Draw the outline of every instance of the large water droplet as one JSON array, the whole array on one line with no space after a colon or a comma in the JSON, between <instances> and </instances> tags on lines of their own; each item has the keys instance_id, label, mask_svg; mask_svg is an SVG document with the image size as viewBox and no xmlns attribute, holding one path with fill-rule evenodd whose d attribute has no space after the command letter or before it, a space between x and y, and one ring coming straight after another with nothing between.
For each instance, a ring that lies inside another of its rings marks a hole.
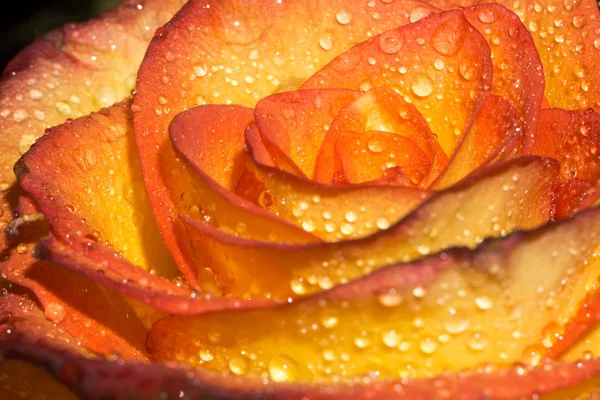
<instances>
[{"instance_id":1,"label":"large water droplet","mask_svg":"<svg viewBox=\"0 0 600 400\"><path fill-rule=\"evenodd\" d=\"M242 356L233 356L229 361L228 366L231 372L237 375L243 375L247 373L249 364L248 359Z\"/></svg>"},{"instance_id":2,"label":"large water droplet","mask_svg":"<svg viewBox=\"0 0 600 400\"><path fill-rule=\"evenodd\" d=\"M389 54L395 54L399 52L402 48L404 44L404 39L402 34L396 29L385 32L379 36L379 47L384 53Z\"/></svg>"},{"instance_id":3,"label":"large water droplet","mask_svg":"<svg viewBox=\"0 0 600 400\"><path fill-rule=\"evenodd\" d=\"M270 378L275 382L292 382L296 381L298 373L298 367L295 361L289 357L282 355L276 355L271 358L268 366L268 370Z\"/></svg>"},{"instance_id":4,"label":"large water droplet","mask_svg":"<svg viewBox=\"0 0 600 400\"><path fill-rule=\"evenodd\" d=\"M424 75L417 75L411 83L411 89L414 94L420 97L426 97L430 95L433 91L433 81L428 76Z\"/></svg>"},{"instance_id":5,"label":"large water droplet","mask_svg":"<svg viewBox=\"0 0 600 400\"><path fill-rule=\"evenodd\" d=\"M345 25L351 22L352 18L352 15L347 12L348 11L342 10L336 14L336 20L339 24L344 25Z\"/></svg>"},{"instance_id":6,"label":"large water droplet","mask_svg":"<svg viewBox=\"0 0 600 400\"><path fill-rule=\"evenodd\" d=\"M65 318L67 313L63 306L57 303L49 303L45 308L44 313L45 317L49 320L54 323L58 323L62 322Z\"/></svg>"}]
</instances>

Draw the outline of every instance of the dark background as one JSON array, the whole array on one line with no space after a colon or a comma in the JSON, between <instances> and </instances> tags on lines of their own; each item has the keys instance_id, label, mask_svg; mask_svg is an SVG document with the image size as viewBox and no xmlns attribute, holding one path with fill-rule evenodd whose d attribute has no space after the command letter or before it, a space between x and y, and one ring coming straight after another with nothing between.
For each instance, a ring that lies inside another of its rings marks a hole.
<instances>
[{"instance_id":1,"label":"dark background","mask_svg":"<svg viewBox=\"0 0 600 400\"><path fill-rule=\"evenodd\" d=\"M4 0L2 10L0 14L0 70L3 70L10 59L21 49L33 41L36 37L65 23L72 22L84 21L106 9L114 7L124 0Z\"/></svg>"}]
</instances>

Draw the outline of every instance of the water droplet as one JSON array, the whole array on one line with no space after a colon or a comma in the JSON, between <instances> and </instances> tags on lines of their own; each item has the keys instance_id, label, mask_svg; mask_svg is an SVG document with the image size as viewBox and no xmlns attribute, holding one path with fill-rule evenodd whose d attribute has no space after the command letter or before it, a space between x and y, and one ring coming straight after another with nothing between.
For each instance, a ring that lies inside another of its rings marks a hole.
<instances>
[{"instance_id":1,"label":"water droplet","mask_svg":"<svg viewBox=\"0 0 600 400\"><path fill-rule=\"evenodd\" d=\"M344 25L345 25L351 22L352 18L351 14L344 10L340 11L336 14L336 20L339 24Z\"/></svg>"},{"instance_id":2,"label":"water droplet","mask_svg":"<svg viewBox=\"0 0 600 400\"><path fill-rule=\"evenodd\" d=\"M323 351L323 358L327 361L334 361L336 357L334 351L330 349L327 349Z\"/></svg>"},{"instance_id":3,"label":"water droplet","mask_svg":"<svg viewBox=\"0 0 600 400\"><path fill-rule=\"evenodd\" d=\"M379 46L380 50L387 54L395 54L400 51L404 44L404 39L401 33L396 29L385 32L379 36Z\"/></svg>"},{"instance_id":4,"label":"water droplet","mask_svg":"<svg viewBox=\"0 0 600 400\"><path fill-rule=\"evenodd\" d=\"M290 282L290 286L292 291L297 294L300 295L306 293L306 287L302 278L298 278L300 279L295 279Z\"/></svg>"},{"instance_id":5,"label":"water droplet","mask_svg":"<svg viewBox=\"0 0 600 400\"><path fill-rule=\"evenodd\" d=\"M480 332L476 332L471 335L467 342L467 346L473 350L478 351L480 351L487 347L489 340L488 336L484 333Z\"/></svg>"},{"instance_id":6,"label":"water droplet","mask_svg":"<svg viewBox=\"0 0 600 400\"><path fill-rule=\"evenodd\" d=\"M479 67L475 64L471 62L462 60L459 65L459 71L461 75L464 79L468 81L472 81L476 79L479 75Z\"/></svg>"},{"instance_id":7,"label":"water droplet","mask_svg":"<svg viewBox=\"0 0 600 400\"><path fill-rule=\"evenodd\" d=\"M424 353L429 355L430 354L434 353L437 349L438 345L436 341L431 338L427 337L420 341L419 345L419 349Z\"/></svg>"},{"instance_id":8,"label":"water droplet","mask_svg":"<svg viewBox=\"0 0 600 400\"><path fill-rule=\"evenodd\" d=\"M464 17L462 19L450 20L440 24L433 34L431 41L432 47L439 53L443 55L450 56L455 54L459 51L463 44L467 29L468 23Z\"/></svg>"},{"instance_id":9,"label":"water droplet","mask_svg":"<svg viewBox=\"0 0 600 400\"><path fill-rule=\"evenodd\" d=\"M197 77L204 77L208 72L208 68L206 65L202 64L195 64L193 67L193 74Z\"/></svg>"},{"instance_id":10,"label":"water droplet","mask_svg":"<svg viewBox=\"0 0 600 400\"><path fill-rule=\"evenodd\" d=\"M425 296L426 292L424 288L420 286L418 286L413 289L412 293L415 298L422 298Z\"/></svg>"},{"instance_id":11,"label":"water droplet","mask_svg":"<svg viewBox=\"0 0 600 400\"><path fill-rule=\"evenodd\" d=\"M236 224L236 231L241 234L245 233L247 231L247 227L245 223L241 222L240 222Z\"/></svg>"},{"instance_id":12,"label":"water droplet","mask_svg":"<svg viewBox=\"0 0 600 400\"><path fill-rule=\"evenodd\" d=\"M333 47L333 41L330 33L325 33L320 36L319 40L319 44L322 49L327 50L331 50Z\"/></svg>"},{"instance_id":13,"label":"water droplet","mask_svg":"<svg viewBox=\"0 0 600 400\"><path fill-rule=\"evenodd\" d=\"M465 331L469 326L469 321L466 319L462 319L455 317L451 317L451 318L443 322L443 327L446 332L450 334L459 334Z\"/></svg>"},{"instance_id":14,"label":"water droplet","mask_svg":"<svg viewBox=\"0 0 600 400\"><path fill-rule=\"evenodd\" d=\"M44 93L41 90L37 89L31 89L29 93L29 97L33 100L40 100L44 97Z\"/></svg>"},{"instance_id":15,"label":"water droplet","mask_svg":"<svg viewBox=\"0 0 600 400\"><path fill-rule=\"evenodd\" d=\"M581 16L575 16L572 21L573 25L576 29L579 29L586 25L586 19L585 17L580 15Z\"/></svg>"},{"instance_id":16,"label":"water droplet","mask_svg":"<svg viewBox=\"0 0 600 400\"><path fill-rule=\"evenodd\" d=\"M45 308L44 313L45 317L49 320L54 323L60 323L65 319L66 315L66 311L63 306L57 303L49 303Z\"/></svg>"},{"instance_id":17,"label":"water droplet","mask_svg":"<svg viewBox=\"0 0 600 400\"><path fill-rule=\"evenodd\" d=\"M564 0L563 3L564 8L568 11L572 11L574 10L580 5L581 1L582 0Z\"/></svg>"},{"instance_id":18,"label":"water droplet","mask_svg":"<svg viewBox=\"0 0 600 400\"><path fill-rule=\"evenodd\" d=\"M382 339L383 343L387 346L392 348L398 346L402 338L402 336L398 334L395 330L391 330L384 333L383 332Z\"/></svg>"},{"instance_id":19,"label":"water droplet","mask_svg":"<svg viewBox=\"0 0 600 400\"><path fill-rule=\"evenodd\" d=\"M321 320L321 322L324 327L330 329L334 327L338 324L339 321L337 317L330 315L325 315Z\"/></svg>"},{"instance_id":20,"label":"water droplet","mask_svg":"<svg viewBox=\"0 0 600 400\"><path fill-rule=\"evenodd\" d=\"M379 295L378 299L380 303L381 304L386 307L394 307L400 305L403 301L403 296L395 291L396 290L391 290L389 291Z\"/></svg>"},{"instance_id":21,"label":"water droplet","mask_svg":"<svg viewBox=\"0 0 600 400\"><path fill-rule=\"evenodd\" d=\"M593 44L595 48L595 49L600 50L600 38L594 40Z\"/></svg>"},{"instance_id":22,"label":"water droplet","mask_svg":"<svg viewBox=\"0 0 600 400\"><path fill-rule=\"evenodd\" d=\"M280 382L292 382L296 381L298 373L298 367L295 361L289 357L282 355L276 355L271 358L268 365L268 369L269 375L272 381L279 383Z\"/></svg>"},{"instance_id":23,"label":"water droplet","mask_svg":"<svg viewBox=\"0 0 600 400\"><path fill-rule=\"evenodd\" d=\"M487 296L483 296L476 298L475 303L478 308L482 310L488 310L492 308L493 306L493 301Z\"/></svg>"},{"instance_id":24,"label":"water droplet","mask_svg":"<svg viewBox=\"0 0 600 400\"><path fill-rule=\"evenodd\" d=\"M444 61L440 59L436 59L434 62L434 67L438 70L440 70L444 69L445 65Z\"/></svg>"},{"instance_id":25,"label":"water droplet","mask_svg":"<svg viewBox=\"0 0 600 400\"><path fill-rule=\"evenodd\" d=\"M379 229L383 230L389 228L389 222L386 217L381 217L377 219L376 224Z\"/></svg>"},{"instance_id":26,"label":"water droplet","mask_svg":"<svg viewBox=\"0 0 600 400\"><path fill-rule=\"evenodd\" d=\"M367 143L368 149L374 153L379 153L383 151L383 145L379 139L375 137L370 137Z\"/></svg>"},{"instance_id":27,"label":"water droplet","mask_svg":"<svg viewBox=\"0 0 600 400\"><path fill-rule=\"evenodd\" d=\"M310 218L308 218L302 222L302 228L307 232L312 232L316 229L316 225L314 219Z\"/></svg>"},{"instance_id":28,"label":"water droplet","mask_svg":"<svg viewBox=\"0 0 600 400\"><path fill-rule=\"evenodd\" d=\"M423 7L417 7L410 11L409 16L409 22L414 23L426 17L431 14L431 10L427 8Z\"/></svg>"},{"instance_id":29,"label":"water droplet","mask_svg":"<svg viewBox=\"0 0 600 400\"><path fill-rule=\"evenodd\" d=\"M246 374L248 369L249 364L248 359L242 356L234 356L228 361L229 370L233 373L237 375L242 375Z\"/></svg>"},{"instance_id":30,"label":"water droplet","mask_svg":"<svg viewBox=\"0 0 600 400\"><path fill-rule=\"evenodd\" d=\"M417 75L411 83L411 89L414 94L420 97L426 97L430 95L433 91L433 81L428 76L424 75Z\"/></svg>"},{"instance_id":31,"label":"water droplet","mask_svg":"<svg viewBox=\"0 0 600 400\"><path fill-rule=\"evenodd\" d=\"M18 254L23 254L27 253L29 249L26 243L21 243L17 246L16 250Z\"/></svg>"},{"instance_id":32,"label":"water droplet","mask_svg":"<svg viewBox=\"0 0 600 400\"><path fill-rule=\"evenodd\" d=\"M367 337L363 336L358 336L354 338L354 343L358 348L363 349L369 346L370 345L370 341Z\"/></svg>"},{"instance_id":33,"label":"water droplet","mask_svg":"<svg viewBox=\"0 0 600 400\"><path fill-rule=\"evenodd\" d=\"M57 110L61 115L66 116L70 115L72 113L72 109L71 108L67 103L60 101L56 103L55 106Z\"/></svg>"},{"instance_id":34,"label":"water droplet","mask_svg":"<svg viewBox=\"0 0 600 400\"><path fill-rule=\"evenodd\" d=\"M355 212L353 211L348 211L345 213L345 217L346 221L351 222L349 223L354 222L357 220L357 216Z\"/></svg>"},{"instance_id":35,"label":"water droplet","mask_svg":"<svg viewBox=\"0 0 600 400\"><path fill-rule=\"evenodd\" d=\"M205 349L203 349L199 351L199 353L200 359L205 362L209 362L213 360L214 357L209 350Z\"/></svg>"},{"instance_id":36,"label":"water droplet","mask_svg":"<svg viewBox=\"0 0 600 400\"><path fill-rule=\"evenodd\" d=\"M478 16L479 20L483 23L489 24L495 22L498 18L498 16L495 10L490 8L486 8L480 12Z\"/></svg>"}]
</instances>

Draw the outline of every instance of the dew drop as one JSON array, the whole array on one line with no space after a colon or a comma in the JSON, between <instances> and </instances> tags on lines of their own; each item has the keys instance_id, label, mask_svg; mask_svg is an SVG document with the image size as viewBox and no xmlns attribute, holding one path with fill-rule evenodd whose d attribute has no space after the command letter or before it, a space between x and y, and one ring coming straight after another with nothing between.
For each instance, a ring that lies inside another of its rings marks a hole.
<instances>
[{"instance_id":1,"label":"dew drop","mask_svg":"<svg viewBox=\"0 0 600 400\"><path fill-rule=\"evenodd\" d=\"M298 279L295 279L290 282L290 286L292 291L297 294L301 295L306 293L306 287L302 278Z\"/></svg>"},{"instance_id":2,"label":"dew drop","mask_svg":"<svg viewBox=\"0 0 600 400\"><path fill-rule=\"evenodd\" d=\"M334 327L338 324L339 321L337 317L330 315L326 315L320 320L324 328L330 329Z\"/></svg>"},{"instance_id":3,"label":"dew drop","mask_svg":"<svg viewBox=\"0 0 600 400\"><path fill-rule=\"evenodd\" d=\"M428 76L424 75L417 75L411 83L411 89L414 94L420 97L426 97L430 95L433 91L433 81Z\"/></svg>"},{"instance_id":4,"label":"dew drop","mask_svg":"<svg viewBox=\"0 0 600 400\"><path fill-rule=\"evenodd\" d=\"M428 354L433 354L437 349L438 345L434 339L427 337L420 341L419 345L419 349L424 353L430 355Z\"/></svg>"},{"instance_id":5,"label":"dew drop","mask_svg":"<svg viewBox=\"0 0 600 400\"><path fill-rule=\"evenodd\" d=\"M214 357L209 350L205 349L203 349L199 351L199 356L201 360L205 362L209 362L213 360L214 358Z\"/></svg>"},{"instance_id":6,"label":"dew drop","mask_svg":"<svg viewBox=\"0 0 600 400\"><path fill-rule=\"evenodd\" d=\"M71 108L67 103L60 101L56 103L55 106L57 110L61 115L66 116L70 115L72 113L72 109Z\"/></svg>"},{"instance_id":7,"label":"dew drop","mask_svg":"<svg viewBox=\"0 0 600 400\"><path fill-rule=\"evenodd\" d=\"M316 225L314 219L310 218L308 218L302 222L302 228L307 232L312 232L316 229Z\"/></svg>"},{"instance_id":8,"label":"dew drop","mask_svg":"<svg viewBox=\"0 0 600 400\"><path fill-rule=\"evenodd\" d=\"M483 296L476 298L475 303L477 307L481 310L488 310L492 308L493 306L493 301L487 296Z\"/></svg>"},{"instance_id":9,"label":"dew drop","mask_svg":"<svg viewBox=\"0 0 600 400\"><path fill-rule=\"evenodd\" d=\"M404 44L404 40L401 33L396 29L382 33L379 37L379 47L381 51L387 54L395 54L400 51Z\"/></svg>"},{"instance_id":10,"label":"dew drop","mask_svg":"<svg viewBox=\"0 0 600 400\"><path fill-rule=\"evenodd\" d=\"M466 61L462 61L459 65L459 71L461 75L464 79L468 81L472 81L476 79L479 75L479 71L477 65L476 65L471 62Z\"/></svg>"},{"instance_id":11,"label":"dew drop","mask_svg":"<svg viewBox=\"0 0 600 400\"><path fill-rule=\"evenodd\" d=\"M372 137L368 139L367 145L369 150L374 153L379 153L383 151L383 145L379 139L375 137Z\"/></svg>"},{"instance_id":12,"label":"dew drop","mask_svg":"<svg viewBox=\"0 0 600 400\"><path fill-rule=\"evenodd\" d=\"M353 211L348 211L345 213L345 217L346 221L351 222L349 223L354 222L357 220L357 216L355 212Z\"/></svg>"},{"instance_id":13,"label":"dew drop","mask_svg":"<svg viewBox=\"0 0 600 400\"><path fill-rule=\"evenodd\" d=\"M454 317L443 322L443 327L446 332L450 334L459 334L465 331L469 326L469 321L466 319L461 319Z\"/></svg>"},{"instance_id":14,"label":"dew drop","mask_svg":"<svg viewBox=\"0 0 600 400\"><path fill-rule=\"evenodd\" d=\"M394 290L379 295L378 298L378 302L385 307L394 307L400 305L403 301L403 296L398 293Z\"/></svg>"},{"instance_id":15,"label":"dew drop","mask_svg":"<svg viewBox=\"0 0 600 400\"><path fill-rule=\"evenodd\" d=\"M104 107L108 107L114 104L117 100L117 96L115 91L112 87L108 86L104 86L97 91L95 95L95 100L98 106L103 108Z\"/></svg>"},{"instance_id":16,"label":"dew drop","mask_svg":"<svg viewBox=\"0 0 600 400\"><path fill-rule=\"evenodd\" d=\"M327 50L331 50L333 47L333 41L330 33L323 33L319 38L319 44L322 49Z\"/></svg>"},{"instance_id":17,"label":"dew drop","mask_svg":"<svg viewBox=\"0 0 600 400\"><path fill-rule=\"evenodd\" d=\"M66 315L66 311L63 306L57 303L49 303L45 308L44 313L45 317L49 320L54 323L60 323L65 319Z\"/></svg>"},{"instance_id":18,"label":"dew drop","mask_svg":"<svg viewBox=\"0 0 600 400\"><path fill-rule=\"evenodd\" d=\"M418 286L413 289L412 293L415 298L422 298L425 296L426 292L424 288L420 286Z\"/></svg>"},{"instance_id":19,"label":"dew drop","mask_svg":"<svg viewBox=\"0 0 600 400\"><path fill-rule=\"evenodd\" d=\"M247 373L249 361L244 357L242 356L234 356L228 361L229 370L233 373L237 375L243 375Z\"/></svg>"},{"instance_id":20,"label":"dew drop","mask_svg":"<svg viewBox=\"0 0 600 400\"><path fill-rule=\"evenodd\" d=\"M352 18L351 14L344 10L340 11L336 14L336 20L339 24L344 25L345 25L351 22Z\"/></svg>"},{"instance_id":21,"label":"dew drop","mask_svg":"<svg viewBox=\"0 0 600 400\"><path fill-rule=\"evenodd\" d=\"M484 333L480 332L476 332L471 335L467 342L467 346L471 349L476 351L480 351L487 347L489 340L488 336Z\"/></svg>"},{"instance_id":22,"label":"dew drop","mask_svg":"<svg viewBox=\"0 0 600 400\"><path fill-rule=\"evenodd\" d=\"M21 244L18 244L16 250L18 254L23 254L27 253L29 249L27 245L28 244L23 243L19 243Z\"/></svg>"},{"instance_id":23,"label":"dew drop","mask_svg":"<svg viewBox=\"0 0 600 400\"><path fill-rule=\"evenodd\" d=\"M483 23L489 24L495 22L498 18L498 16L494 9L486 9L482 11L481 11L478 16L479 20Z\"/></svg>"},{"instance_id":24,"label":"dew drop","mask_svg":"<svg viewBox=\"0 0 600 400\"><path fill-rule=\"evenodd\" d=\"M574 10L580 5L581 1L582 0L564 0L563 3L564 8L568 11L572 11Z\"/></svg>"},{"instance_id":25,"label":"dew drop","mask_svg":"<svg viewBox=\"0 0 600 400\"><path fill-rule=\"evenodd\" d=\"M295 361L289 357L282 355L275 355L270 359L268 366L268 370L271 380L278 383L283 382L292 382L296 381L298 373L298 367Z\"/></svg>"},{"instance_id":26,"label":"dew drop","mask_svg":"<svg viewBox=\"0 0 600 400\"><path fill-rule=\"evenodd\" d=\"M417 7L410 11L409 16L409 22L414 23L426 17L431 14L431 10L423 7Z\"/></svg>"},{"instance_id":27,"label":"dew drop","mask_svg":"<svg viewBox=\"0 0 600 400\"><path fill-rule=\"evenodd\" d=\"M197 77L204 77L208 72L208 68L206 65L202 64L195 64L193 67L193 74Z\"/></svg>"},{"instance_id":28,"label":"dew drop","mask_svg":"<svg viewBox=\"0 0 600 400\"><path fill-rule=\"evenodd\" d=\"M354 342L355 346L361 349L363 349L369 346L370 345L370 341L367 337L363 336L358 336L354 338Z\"/></svg>"},{"instance_id":29,"label":"dew drop","mask_svg":"<svg viewBox=\"0 0 600 400\"><path fill-rule=\"evenodd\" d=\"M440 70L444 69L445 65L444 61L440 59L436 59L434 62L434 67L438 70Z\"/></svg>"},{"instance_id":30,"label":"dew drop","mask_svg":"<svg viewBox=\"0 0 600 400\"><path fill-rule=\"evenodd\" d=\"M379 229L383 230L389 228L390 225L388 219L384 217L381 217L377 219L376 224Z\"/></svg>"},{"instance_id":31,"label":"dew drop","mask_svg":"<svg viewBox=\"0 0 600 400\"><path fill-rule=\"evenodd\" d=\"M593 44L595 48L595 49L600 50L600 38L594 40Z\"/></svg>"},{"instance_id":32,"label":"dew drop","mask_svg":"<svg viewBox=\"0 0 600 400\"><path fill-rule=\"evenodd\" d=\"M29 93L29 97L33 100L40 100L44 97L44 93L41 90L37 89L31 89Z\"/></svg>"},{"instance_id":33,"label":"dew drop","mask_svg":"<svg viewBox=\"0 0 600 400\"><path fill-rule=\"evenodd\" d=\"M576 29L579 29L586 25L586 18L583 16L575 16L572 21L573 25Z\"/></svg>"},{"instance_id":34,"label":"dew drop","mask_svg":"<svg viewBox=\"0 0 600 400\"><path fill-rule=\"evenodd\" d=\"M383 343L387 346L391 348L398 346L402 338L402 336L398 334L395 330L391 330L384 333L383 332L382 339Z\"/></svg>"}]
</instances>

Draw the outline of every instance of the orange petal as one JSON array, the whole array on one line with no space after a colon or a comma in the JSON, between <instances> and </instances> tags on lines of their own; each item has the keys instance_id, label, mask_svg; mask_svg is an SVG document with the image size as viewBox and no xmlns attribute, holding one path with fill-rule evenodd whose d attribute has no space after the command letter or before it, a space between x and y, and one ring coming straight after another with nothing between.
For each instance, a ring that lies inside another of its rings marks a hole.
<instances>
[{"instance_id":1,"label":"orange petal","mask_svg":"<svg viewBox=\"0 0 600 400\"><path fill-rule=\"evenodd\" d=\"M517 15L501 6L492 4L484 4L465 9L464 13L469 22L484 36L490 46L493 65L493 72L492 93L497 95L508 101L513 108L524 136L520 139L521 144L529 149L535 140L540 107L543 99L544 87L544 75L541 62L531 35L527 30ZM461 74L466 75L473 73L468 66L461 64Z\"/></svg>"},{"instance_id":2,"label":"orange petal","mask_svg":"<svg viewBox=\"0 0 600 400\"><path fill-rule=\"evenodd\" d=\"M513 155L518 150L521 137L521 133L513 107L505 99L491 94L487 99L484 105L477 113L473 124L458 146L447 167L432 185L432 189L439 189L451 186L478 169Z\"/></svg>"},{"instance_id":3,"label":"orange petal","mask_svg":"<svg viewBox=\"0 0 600 400\"><path fill-rule=\"evenodd\" d=\"M336 142L336 158L340 162L344 180L350 183L361 183L378 180L387 177L390 171L399 168L409 179L407 183L411 186L418 186L428 174L430 169L430 161L420 148L411 140L403 136L387 132L377 131L370 131L365 133L347 132L340 133Z\"/></svg>"},{"instance_id":4,"label":"orange petal","mask_svg":"<svg viewBox=\"0 0 600 400\"><path fill-rule=\"evenodd\" d=\"M34 400L53 399L77 400L77 396L64 385L42 368L26 362L18 360L2 360L0 363L0 377L2 377L2 383L0 383L0 397L4 399L23 399L25 398Z\"/></svg>"},{"instance_id":5,"label":"orange petal","mask_svg":"<svg viewBox=\"0 0 600 400\"><path fill-rule=\"evenodd\" d=\"M197 174L193 184L187 187L180 197L182 203L188 206L186 214L208 221L212 225L232 234L251 239L298 243L307 243L319 241L316 237L296 226L286 223L268 212L233 193L244 171L247 156L243 153L244 141L244 130L253 120L253 110L242 106L204 105L180 114L174 120L170 127L170 136L177 151L181 153ZM182 238L167 238L166 241L176 245ZM206 262L197 256L200 262Z\"/></svg>"},{"instance_id":6,"label":"orange petal","mask_svg":"<svg viewBox=\"0 0 600 400\"><path fill-rule=\"evenodd\" d=\"M340 0L321 2L309 5L303 0L276 2L263 0L247 5L231 0L221 1L209 0L205 2L188 2L174 19L159 32L147 50L147 55L140 68L133 110L136 140L148 193L159 228L165 238L183 235L179 243L168 243L170 251L187 278L203 267L203 261L195 258L192 250L183 247L189 241L178 222L177 214L189 212L189 205L180 199L181 194L194 185L194 180L183 162L179 160L168 140L168 127L175 114L200 104L211 103L232 103L253 107L258 100L274 93L297 88L302 82L343 50L381 32L410 21L410 13L418 6L422 11L436 9L418 1L376 2L366 10L363 3Z\"/></svg>"},{"instance_id":7,"label":"orange petal","mask_svg":"<svg viewBox=\"0 0 600 400\"><path fill-rule=\"evenodd\" d=\"M315 173L315 180L326 183L332 183L336 174L340 173L341 164L335 165L341 154L336 157L336 144L340 135L345 132L368 132L373 130L393 133L407 138L419 147L432 165L431 175L435 177L448 159L431 132L424 118L414 106L410 104L399 94L388 88L373 88L342 109L333 121L324 139L319 155ZM405 139L402 143L408 143Z\"/></svg>"},{"instance_id":8,"label":"orange petal","mask_svg":"<svg viewBox=\"0 0 600 400\"><path fill-rule=\"evenodd\" d=\"M489 47L483 37L470 25L461 11L449 11L430 16L415 23L392 30L364 42L343 53L305 82L301 88L314 88L337 87L364 91L372 87L386 87L394 89L418 109L428 122L430 128L438 137L439 142L446 154L451 154L462 132L466 129L473 114L481 105L489 93L492 81L492 66ZM448 120L449 113L453 117Z\"/></svg>"},{"instance_id":9,"label":"orange petal","mask_svg":"<svg viewBox=\"0 0 600 400\"><path fill-rule=\"evenodd\" d=\"M507 367L517 362L536 365L555 342L563 327L576 313L590 286L595 284L600 274L600 260L594 251L600 244L600 209L591 209L563 222L526 233L518 233L504 239L487 242L476 250L452 249L414 263L391 266L369 276L292 304L258 310L228 311L198 316L171 316L156 322L147 338L148 351L158 361L175 360L222 373L245 375L257 379L269 373L274 380L308 382L354 382L375 371L379 379L403 377L429 377L445 372L457 372L491 362L495 367Z\"/></svg>"},{"instance_id":10,"label":"orange petal","mask_svg":"<svg viewBox=\"0 0 600 400\"><path fill-rule=\"evenodd\" d=\"M359 92L341 89L306 90L281 93L266 97L257 103L255 112L256 124L262 136L283 152L303 171L304 175L311 178L313 177L318 154L329 127L341 108L349 104L360 96Z\"/></svg>"},{"instance_id":11,"label":"orange petal","mask_svg":"<svg viewBox=\"0 0 600 400\"><path fill-rule=\"evenodd\" d=\"M291 384L273 380L267 383L230 374L226 376L209 371L189 368L173 363L132 363L124 360L109 358L100 359L81 352L74 340L46 321L34 305L10 294L0 298L0 306L14 310L13 316L0 320L3 328L10 328L11 333L0 342L0 347L6 355L20 357L33 363L46 365L52 373L85 398L108 397L112 398L127 397L162 397L177 398L183 392L185 396L192 398L211 396L223 399L237 399L246 395L262 397L267 396L275 400L298 400L308 398L316 400L339 398L356 400L370 398L425 399L440 397L479 399L483 393L492 398L520 398L537 396L570 387L574 390L589 388L600 368L600 361L596 359L572 363L546 364L532 368L522 366L490 372L481 369L454 374L445 374L434 378L413 380L399 379L368 385L322 384L317 386L299 383ZM273 376L283 377L277 364L273 363L272 372ZM41 333L39 326L43 326L50 336Z\"/></svg>"},{"instance_id":12,"label":"orange petal","mask_svg":"<svg viewBox=\"0 0 600 400\"><path fill-rule=\"evenodd\" d=\"M224 264L215 272L223 286L223 293L241 296L255 287L277 299L285 299L331 287L336 284L354 279L391 263L416 259L426 254L453 246L474 246L486 237L497 237L517 229L529 229L537 227L552 219L555 207L553 203L559 170L556 162L535 157L522 157L498 164L472 175L469 179L431 197L418 208L388 229L363 239L336 243L284 246L247 240L226 234L200 221L184 218L185 223L202 234L212 238ZM352 224L340 232L352 232L359 229L359 225ZM345 213L353 211L358 215L360 211L344 208ZM322 216L314 224L325 224ZM382 219L380 228L391 222Z\"/></svg>"},{"instance_id":13,"label":"orange petal","mask_svg":"<svg viewBox=\"0 0 600 400\"><path fill-rule=\"evenodd\" d=\"M422 202L430 193L426 191L404 187L368 185L326 185L291 175L285 172L255 163L251 163L248 168L263 185L264 189L261 206L281 218L297 225L325 240L331 242L367 236L380 230L386 229L404 216Z\"/></svg>"}]
</instances>

